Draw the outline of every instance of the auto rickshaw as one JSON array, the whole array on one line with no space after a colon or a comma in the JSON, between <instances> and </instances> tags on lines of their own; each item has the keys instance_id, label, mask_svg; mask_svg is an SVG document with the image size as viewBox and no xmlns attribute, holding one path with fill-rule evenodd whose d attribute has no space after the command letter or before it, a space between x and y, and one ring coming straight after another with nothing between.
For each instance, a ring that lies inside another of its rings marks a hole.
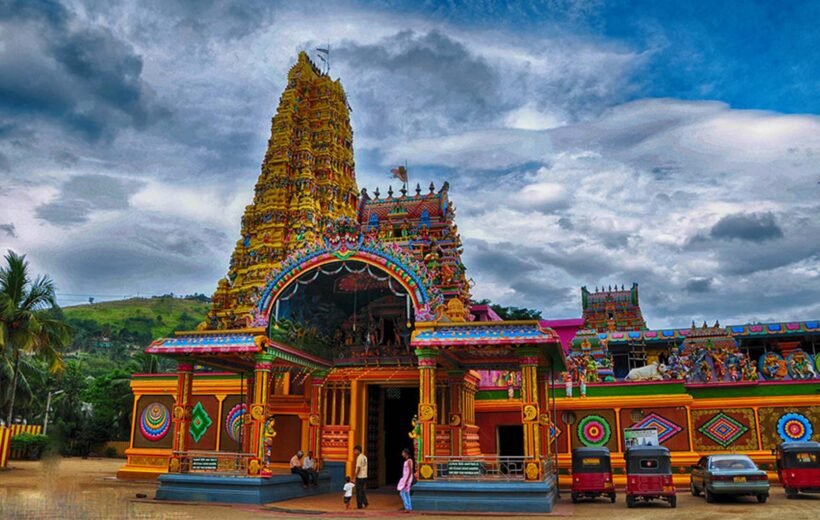
<instances>
[{"instance_id":1,"label":"auto rickshaw","mask_svg":"<svg viewBox=\"0 0 820 520\"><path fill-rule=\"evenodd\" d=\"M608 448L602 447L585 447L572 449L572 478L571 499L574 504L582 497L595 498L606 495L614 504L616 497L612 476L610 452Z\"/></svg>"},{"instance_id":2,"label":"auto rickshaw","mask_svg":"<svg viewBox=\"0 0 820 520\"><path fill-rule=\"evenodd\" d=\"M626 499L627 507L632 508L639 501L650 501L655 499L666 500L672 508L676 508L676 491L673 483L670 453L667 448L658 446L635 446L627 448L625 453L627 481L626 492Z\"/></svg>"},{"instance_id":3,"label":"auto rickshaw","mask_svg":"<svg viewBox=\"0 0 820 520\"><path fill-rule=\"evenodd\" d=\"M776 465L779 479L784 488L787 499L795 498L800 493L820 493L820 442L810 441L802 442L784 442L772 451L776 458Z\"/></svg>"}]
</instances>

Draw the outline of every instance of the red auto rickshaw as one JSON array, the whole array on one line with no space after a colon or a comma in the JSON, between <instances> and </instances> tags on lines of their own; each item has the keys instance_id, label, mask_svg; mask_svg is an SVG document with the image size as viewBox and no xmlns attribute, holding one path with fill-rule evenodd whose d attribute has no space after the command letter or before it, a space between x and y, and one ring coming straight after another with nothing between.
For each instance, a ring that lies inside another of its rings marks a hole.
<instances>
[{"instance_id":1,"label":"red auto rickshaw","mask_svg":"<svg viewBox=\"0 0 820 520\"><path fill-rule=\"evenodd\" d=\"M795 498L800 493L820 493L820 442L807 441L803 442L783 442L773 451L776 457L776 463L779 479L784 488L787 498Z\"/></svg>"},{"instance_id":2,"label":"red auto rickshaw","mask_svg":"<svg viewBox=\"0 0 820 520\"><path fill-rule=\"evenodd\" d=\"M572 449L572 478L571 499L573 503L577 503L580 497L594 498L607 495L612 503L616 501L616 496L612 476L610 452L608 448L602 447L585 447Z\"/></svg>"},{"instance_id":3,"label":"red auto rickshaw","mask_svg":"<svg viewBox=\"0 0 820 520\"><path fill-rule=\"evenodd\" d=\"M676 508L676 491L673 483L670 453L667 448L658 446L635 446L627 448L625 453L627 481L626 492L626 499L627 507L632 508L640 501L649 501L658 499L667 501L672 508Z\"/></svg>"}]
</instances>

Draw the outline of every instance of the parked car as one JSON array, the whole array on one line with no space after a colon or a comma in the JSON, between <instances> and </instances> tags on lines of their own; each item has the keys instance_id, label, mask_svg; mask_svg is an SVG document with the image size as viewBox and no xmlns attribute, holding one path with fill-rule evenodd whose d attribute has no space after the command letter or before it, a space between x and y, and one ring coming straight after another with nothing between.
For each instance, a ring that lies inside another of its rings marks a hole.
<instances>
[{"instance_id":1,"label":"parked car","mask_svg":"<svg viewBox=\"0 0 820 520\"><path fill-rule=\"evenodd\" d=\"M634 507L638 501L649 501L658 499L667 501L672 509L676 507L676 490L673 482L670 453L667 448L658 446L634 446L627 449L625 453L627 481L626 492L626 503L628 508Z\"/></svg>"},{"instance_id":2,"label":"parked car","mask_svg":"<svg viewBox=\"0 0 820 520\"><path fill-rule=\"evenodd\" d=\"M767 502L770 488L766 471L759 469L753 461L746 455L712 455L703 457L692 468L690 479L691 492L693 496L698 496L703 492L708 503L714 502L717 495L754 495L760 503Z\"/></svg>"},{"instance_id":3,"label":"parked car","mask_svg":"<svg viewBox=\"0 0 820 520\"><path fill-rule=\"evenodd\" d=\"M574 504L582 497L596 498L600 496L607 496L613 504L616 500L616 496L612 476L610 450L604 447L585 447L572 449L572 480L571 499Z\"/></svg>"},{"instance_id":4,"label":"parked car","mask_svg":"<svg viewBox=\"0 0 820 520\"><path fill-rule=\"evenodd\" d=\"M784 488L787 498L794 498L800 493L820 493L820 442L809 441L807 442L786 442L781 444L773 451L776 457L776 463L779 479Z\"/></svg>"}]
</instances>

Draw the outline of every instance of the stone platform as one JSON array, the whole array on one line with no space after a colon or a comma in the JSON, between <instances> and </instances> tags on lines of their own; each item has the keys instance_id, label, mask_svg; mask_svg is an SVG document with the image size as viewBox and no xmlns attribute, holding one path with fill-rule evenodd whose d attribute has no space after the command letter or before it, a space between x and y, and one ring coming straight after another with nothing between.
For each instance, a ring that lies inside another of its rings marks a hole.
<instances>
[{"instance_id":1,"label":"stone platform","mask_svg":"<svg viewBox=\"0 0 820 520\"><path fill-rule=\"evenodd\" d=\"M414 485L412 498L414 511L509 513L551 513L555 502L555 488L553 479L537 482L511 481L421 481Z\"/></svg>"},{"instance_id":2,"label":"stone platform","mask_svg":"<svg viewBox=\"0 0 820 520\"><path fill-rule=\"evenodd\" d=\"M323 470L318 477L318 486L303 487L303 483L299 475L287 474L274 475L268 478L217 475L198 473L170 473L158 476L159 484L155 498L159 500L253 504L262 504L327 493L331 492L331 475Z\"/></svg>"}]
</instances>

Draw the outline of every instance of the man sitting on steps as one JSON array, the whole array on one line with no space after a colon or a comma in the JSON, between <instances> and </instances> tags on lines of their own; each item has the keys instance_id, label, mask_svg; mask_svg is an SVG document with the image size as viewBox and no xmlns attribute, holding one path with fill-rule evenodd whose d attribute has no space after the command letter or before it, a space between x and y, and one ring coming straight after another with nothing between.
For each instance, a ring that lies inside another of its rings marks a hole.
<instances>
[{"instance_id":1,"label":"man sitting on steps","mask_svg":"<svg viewBox=\"0 0 820 520\"><path fill-rule=\"evenodd\" d=\"M316 460L313 455L313 451L308 451L307 456L303 459L302 463L302 467L308 476L309 482L316 486L318 485L318 469L316 464Z\"/></svg>"},{"instance_id":2,"label":"man sitting on steps","mask_svg":"<svg viewBox=\"0 0 820 520\"><path fill-rule=\"evenodd\" d=\"M291 473L299 475L303 482L303 488L307 488L309 481L309 475L307 471L303 468L302 459L304 454L302 450L300 450L290 459L290 465Z\"/></svg>"}]
</instances>

